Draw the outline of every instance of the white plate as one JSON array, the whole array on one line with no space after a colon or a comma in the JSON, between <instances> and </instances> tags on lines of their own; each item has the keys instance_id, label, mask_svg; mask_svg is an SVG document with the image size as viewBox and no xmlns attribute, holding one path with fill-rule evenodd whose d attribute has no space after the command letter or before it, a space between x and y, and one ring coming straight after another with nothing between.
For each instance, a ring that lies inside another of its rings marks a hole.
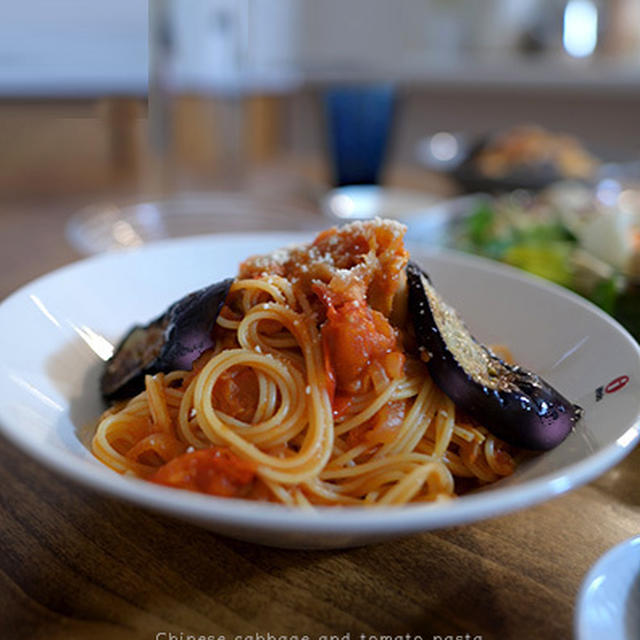
<instances>
[{"instance_id":1,"label":"white plate","mask_svg":"<svg viewBox=\"0 0 640 640\"><path fill-rule=\"evenodd\" d=\"M315 229L323 220L310 212L242 193L229 191L197 192L175 193L163 200L114 203L106 202L85 207L70 218L66 226L66 238L76 250L85 255L136 247L166 239L235 231L298 230ZM254 211L259 211L260 215L256 216Z\"/></svg>"},{"instance_id":2,"label":"white plate","mask_svg":"<svg viewBox=\"0 0 640 640\"><path fill-rule=\"evenodd\" d=\"M413 254L430 273L436 286L461 312L477 337L490 343L507 343L521 363L537 371L587 411L584 419L562 445L520 467L514 475L484 491L443 504L375 510L326 508L311 514L274 505L228 500L156 486L141 480L116 474L94 459L86 447L88 427L103 409L98 392L98 379L106 342L116 342L132 323L149 320L185 293L235 273L240 259L306 238L295 233L209 236L172 240L139 249L97 256L56 271L22 288L0 304L0 423L6 436L42 463L84 485L137 504L197 523L225 535L283 547L337 547L363 544L424 530L456 525L512 511L546 500L592 479L619 461L638 440L640 360L637 344L615 321L571 293L490 261L453 253ZM614 393L604 393L605 386L622 375L629 380ZM602 388L602 400L596 401L596 389Z\"/></svg>"},{"instance_id":3,"label":"white plate","mask_svg":"<svg viewBox=\"0 0 640 640\"><path fill-rule=\"evenodd\" d=\"M603 555L590 570L585 578L579 594L575 619L575 628L577 640L638 640L640 636L640 536L628 540L616 546Z\"/></svg>"},{"instance_id":4,"label":"white plate","mask_svg":"<svg viewBox=\"0 0 640 640\"><path fill-rule=\"evenodd\" d=\"M425 211L429 211L443 198L424 192L405 189L383 187L376 185L349 185L332 189L322 199L320 204L323 212L327 217L335 222L343 223L355 220L364 220L378 217L393 218L409 224L413 219L421 217Z\"/></svg>"}]
</instances>

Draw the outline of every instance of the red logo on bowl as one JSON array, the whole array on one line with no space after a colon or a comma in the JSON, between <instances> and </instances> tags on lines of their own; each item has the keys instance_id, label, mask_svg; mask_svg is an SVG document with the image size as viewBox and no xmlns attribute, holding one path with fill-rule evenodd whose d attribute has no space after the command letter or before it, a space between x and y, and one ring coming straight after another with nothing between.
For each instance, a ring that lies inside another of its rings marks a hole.
<instances>
[{"instance_id":1,"label":"red logo on bowl","mask_svg":"<svg viewBox=\"0 0 640 640\"><path fill-rule=\"evenodd\" d=\"M605 393L610 394L614 393L618 391L626 386L630 379L628 375L622 375L612 380L605 386L599 386L595 391L595 399L597 403L602 400Z\"/></svg>"},{"instance_id":2,"label":"red logo on bowl","mask_svg":"<svg viewBox=\"0 0 640 640\"><path fill-rule=\"evenodd\" d=\"M618 391L624 387L629 381L629 376L623 375L616 378L607 384L604 390L606 394L614 393Z\"/></svg>"}]
</instances>

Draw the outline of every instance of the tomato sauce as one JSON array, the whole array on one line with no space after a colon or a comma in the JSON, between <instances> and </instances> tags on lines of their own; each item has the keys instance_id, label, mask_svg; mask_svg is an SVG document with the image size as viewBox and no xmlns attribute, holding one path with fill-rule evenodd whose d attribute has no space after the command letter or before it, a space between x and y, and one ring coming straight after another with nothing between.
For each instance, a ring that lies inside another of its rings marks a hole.
<instances>
[{"instance_id":1,"label":"tomato sauce","mask_svg":"<svg viewBox=\"0 0 640 640\"><path fill-rule=\"evenodd\" d=\"M251 489L255 479L255 470L254 465L241 459L227 448L223 447L211 447L211 448L185 453L172 460L158 469L149 479L157 484L225 497L245 497Z\"/></svg>"}]
</instances>

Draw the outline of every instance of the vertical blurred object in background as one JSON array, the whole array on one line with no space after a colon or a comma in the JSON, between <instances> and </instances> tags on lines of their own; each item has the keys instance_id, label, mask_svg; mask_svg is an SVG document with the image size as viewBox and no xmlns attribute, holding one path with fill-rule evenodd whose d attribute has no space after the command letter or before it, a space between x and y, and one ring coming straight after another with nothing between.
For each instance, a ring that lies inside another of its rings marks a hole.
<instances>
[{"instance_id":1,"label":"vertical blurred object in background","mask_svg":"<svg viewBox=\"0 0 640 640\"><path fill-rule=\"evenodd\" d=\"M563 45L566 52L576 58L583 58L593 54L598 43L598 9L596 3L592 0L568 0L564 10L563 31Z\"/></svg>"},{"instance_id":2,"label":"vertical blurred object in background","mask_svg":"<svg viewBox=\"0 0 640 640\"><path fill-rule=\"evenodd\" d=\"M344 87L328 89L325 98L329 145L332 162L334 184L339 186L350 185L369 185L378 184L385 156L392 121L394 93L392 85Z\"/></svg>"}]
</instances>

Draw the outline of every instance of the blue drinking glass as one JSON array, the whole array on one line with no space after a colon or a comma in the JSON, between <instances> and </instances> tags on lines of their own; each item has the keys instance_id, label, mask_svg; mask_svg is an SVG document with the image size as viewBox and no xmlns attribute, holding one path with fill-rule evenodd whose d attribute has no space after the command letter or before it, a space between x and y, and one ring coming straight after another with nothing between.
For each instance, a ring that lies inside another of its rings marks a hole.
<instances>
[{"instance_id":1,"label":"blue drinking glass","mask_svg":"<svg viewBox=\"0 0 640 640\"><path fill-rule=\"evenodd\" d=\"M336 186L367 184L378 184L385 157L393 117L395 93L393 86L386 85L337 87L328 90L325 95L325 103L329 144L333 167L333 179Z\"/></svg>"}]
</instances>

